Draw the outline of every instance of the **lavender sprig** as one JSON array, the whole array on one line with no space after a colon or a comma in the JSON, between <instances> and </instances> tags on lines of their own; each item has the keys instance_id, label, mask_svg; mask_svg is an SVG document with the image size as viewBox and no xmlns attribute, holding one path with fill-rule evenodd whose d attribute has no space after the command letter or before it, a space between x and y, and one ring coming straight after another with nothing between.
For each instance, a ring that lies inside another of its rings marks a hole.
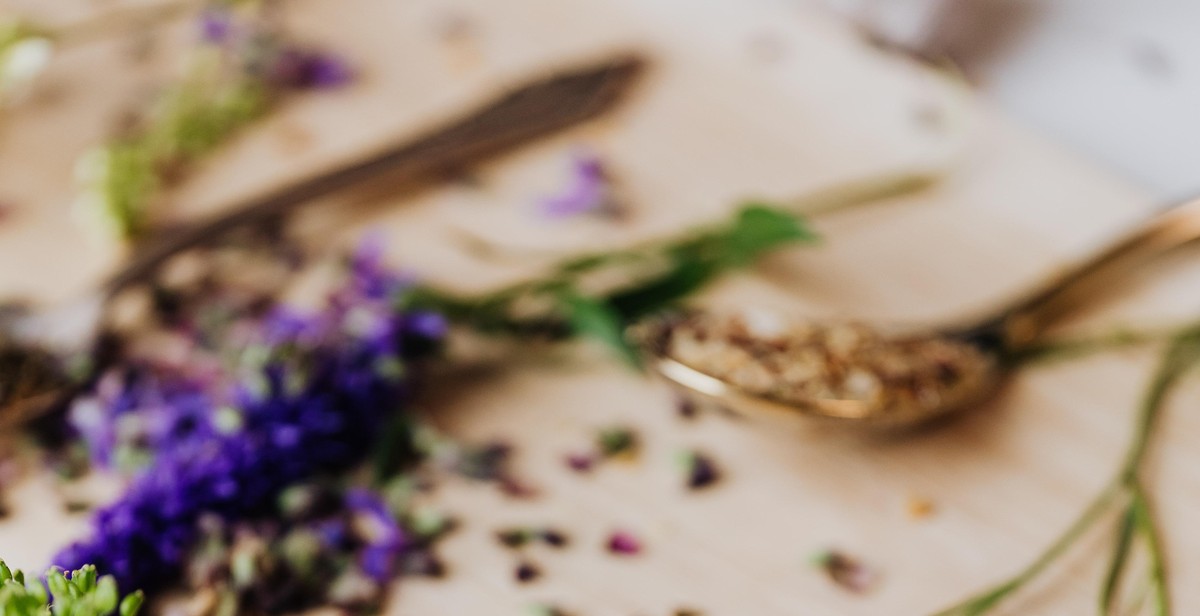
<instances>
[{"instance_id":1,"label":"lavender sprig","mask_svg":"<svg viewBox=\"0 0 1200 616\"><path fill-rule=\"evenodd\" d=\"M137 476L122 498L94 514L92 535L61 552L53 562L64 567L91 561L125 585L154 590L176 578L198 533L198 520L210 513L230 522L267 514L285 487L317 475L340 472L363 460L388 416L402 408L410 388L411 364L434 349L443 329L439 317L430 313L394 310L395 299L409 288L402 279L383 268L376 248L368 246L353 258L349 281L331 296L325 310L311 316L280 310L263 322L254 343L229 372L212 380L206 392L209 422L183 434L168 433L153 452L154 462ZM235 421L222 421L222 413L233 413ZM130 411L113 409L118 416ZM170 381L152 381L149 387Z\"/></svg>"}]
</instances>

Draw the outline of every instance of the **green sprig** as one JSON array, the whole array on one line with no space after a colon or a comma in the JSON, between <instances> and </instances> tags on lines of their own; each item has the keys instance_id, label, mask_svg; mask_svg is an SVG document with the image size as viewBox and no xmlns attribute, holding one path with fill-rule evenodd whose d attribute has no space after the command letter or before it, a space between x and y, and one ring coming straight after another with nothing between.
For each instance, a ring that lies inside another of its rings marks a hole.
<instances>
[{"instance_id":1,"label":"green sprig","mask_svg":"<svg viewBox=\"0 0 1200 616\"><path fill-rule=\"evenodd\" d=\"M765 204L753 203L745 205L726 223L687 232L683 236L619 251L583 256L564 261L536 281L520 283L483 296L465 297L430 287L419 288L406 298L413 306L438 310L454 321L487 333L532 334L541 333L554 338L581 336L602 342L635 366L639 356L624 334L627 326L639 318L669 308L724 273L749 265L765 254L790 245L810 243L817 239L803 218ZM595 290L590 283L602 274L614 274L625 282Z\"/></svg>"}]
</instances>

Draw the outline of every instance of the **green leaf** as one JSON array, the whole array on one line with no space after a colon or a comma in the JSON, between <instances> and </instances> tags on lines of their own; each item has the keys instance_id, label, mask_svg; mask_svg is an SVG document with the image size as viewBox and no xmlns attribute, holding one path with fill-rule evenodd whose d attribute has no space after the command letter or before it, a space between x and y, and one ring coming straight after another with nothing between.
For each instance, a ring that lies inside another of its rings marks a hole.
<instances>
[{"instance_id":1,"label":"green leaf","mask_svg":"<svg viewBox=\"0 0 1200 616\"><path fill-rule=\"evenodd\" d=\"M723 248L723 260L726 264L734 266L743 266L752 262L765 253L791 243L816 241L817 237L800 217L760 203L749 203L741 209L733 225L720 240Z\"/></svg>"},{"instance_id":2,"label":"green leaf","mask_svg":"<svg viewBox=\"0 0 1200 616\"><path fill-rule=\"evenodd\" d=\"M560 301L567 315L568 322L576 334L599 341L615 351L632 366L640 367L641 361L637 351L629 344L624 335L625 324L620 313L613 309L609 304L575 294L565 293L560 296Z\"/></svg>"}]
</instances>

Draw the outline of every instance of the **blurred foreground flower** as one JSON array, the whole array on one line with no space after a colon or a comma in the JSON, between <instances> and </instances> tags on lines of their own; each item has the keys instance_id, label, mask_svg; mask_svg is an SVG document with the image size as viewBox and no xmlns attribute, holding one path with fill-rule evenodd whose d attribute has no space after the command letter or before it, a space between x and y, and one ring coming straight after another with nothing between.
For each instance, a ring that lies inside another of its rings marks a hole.
<instances>
[{"instance_id":1,"label":"blurred foreground flower","mask_svg":"<svg viewBox=\"0 0 1200 616\"><path fill-rule=\"evenodd\" d=\"M46 573L45 581L28 578L19 570L10 570L4 562L0 559L0 607L4 616L107 616L115 613L121 616L134 616L139 610L143 601L142 592L132 593L121 600L117 585L111 576L99 577L95 566L87 565L66 575L59 569L53 569Z\"/></svg>"},{"instance_id":2,"label":"blurred foreground flower","mask_svg":"<svg viewBox=\"0 0 1200 616\"><path fill-rule=\"evenodd\" d=\"M82 190L75 207L83 222L118 237L130 238L145 230L148 211L159 192L186 172L186 167L232 137L240 129L266 113L283 96L292 91L340 86L351 80L352 70L338 57L294 44L284 39L270 21L270 11L256 3L228 3L211 6L199 17L200 45L194 52L181 79L165 91L134 127L83 155L76 168L76 179Z\"/></svg>"},{"instance_id":3,"label":"blurred foreground flower","mask_svg":"<svg viewBox=\"0 0 1200 616\"><path fill-rule=\"evenodd\" d=\"M411 363L435 351L444 327L437 314L396 309L409 284L380 265L378 248L368 245L352 258L349 280L332 294L321 312L305 314L280 306L263 319L226 325L227 338L216 347L229 359L221 369L201 379L180 369L148 362L105 377L96 393L77 402L71 417L100 462L120 460L122 450L135 449L142 462L122 499L95 513L91 536L60 553L53 562L68 567L91 561L125 585L153 590L176 578L199 532L198 521L208 513L230 523L271 513L281 490L304 479L345 470L365 457L391 415L401 412L411 385ZM388 536L369 555L368 572L386 573L387 550L394 549L402 538Z\"/></svg>"},{"instance_id":4,"label":"blurred foreground flower","mask_svg":"<svg viewBox=\"0 0 1200 616\"><path fill-rule=\"evenodd\" d=\"M44 70L54 53L54 45L50 37L44 32L19 20L0 20L0 104L7 103L21 96L28 91L29 86Z\"/></svg>"}]
</instances>

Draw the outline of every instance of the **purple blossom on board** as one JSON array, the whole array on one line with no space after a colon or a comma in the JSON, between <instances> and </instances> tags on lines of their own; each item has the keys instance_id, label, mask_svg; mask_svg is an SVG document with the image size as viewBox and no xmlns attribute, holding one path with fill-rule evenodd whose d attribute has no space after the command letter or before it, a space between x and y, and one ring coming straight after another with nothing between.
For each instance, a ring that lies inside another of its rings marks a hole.
<instances>
[{"instance_id":1,"label":"purple blossom on board","mask_svg":"<svg viewBox=\"0 0 1200 616\"><path fill-rule=\"evenodd\" d=\"M572 217L584 214L615 213L618 208L613 199L610 183L610 177L599 157L586 151L576 155L572 161L570 178L568 183L559 193L544 199L541 205L541 211L544 216L551 219L559 219Z\"/></svg>"},{"instance_id":2,"label":"purple blossom on board","mask_svg":"<svg viewBox=\"0 0 1200 616\"><path fill-rule=\"evenodd\" d=\"M376 494L364 489L353 489L346 494L345 503L353 516L355 525L362 530L359 534L365 537L366 543L360 555L360 565L363 571L380 585L391 579L396 569L396 564L407 543L405 534L395 517L381 498Z\"/></svg>"},{"instance_id":3,"label":"purple blossom on board","mask_svg":"<svg viewBox=\"0 0 1200 616\"><path fill-rule=\"evenodd\" d=\"M352 69L342 58L327 52L297 47L286 47L278 52L269 69L268 78L279 86L296 89L328 89L340 87L350 82L354 76Z\"/></svg>"},{"instance_id":4,"label":"purple blossom on board","mask_svg":"<svg viewBox=\"0 0 1200 616\"><path fill-rule=\"evenodd\" d=\"M207 43L220 44L227 42L231 37L233 30L233 23L232 16L229 11L217 8L208 8L200 15L198 25L201 39Z\"/></svg>"},{"instance_id":5,"label":"purple blossom on board","mask_svg":"<svg viewBox=\"0 0 1200 616\"><path fill-rule=\"evenodd\" d=\"M642 550L642 545L640 540L634 535L627 531L616 531L610 535L607 544L607 548L610 553L623 556L631 556L639 554Z\"/></svg>"},{"instance_id":6,"label":"purple blossom on board","mask_svg":"<svg viewBox=\"0 0 1200 616\"><path fill-rule=\"evenodd\" d=\"M306 318L287 310L277 311L260 324L258 337L241 352L239 362L211 382L183 387L169 374L132 383L127 380L92 396L103 412L114 416L144 417L152 429L153 464L137 477L119 500L95 513L90 536L57 554L53 564L71 569L89 562L114 575L122 586L153 590L175 578L199 533L198 520L211 513L230 523L268 514L282 489L315 475L341 471L360 461L371 448L386 419L404 403L411 385L405 365L435 349L437 341L427 338L429 314L394 310L394 295L379 294L379 289L404 290L392 282L399 279L372 259L379 256L360 252L347 284L333 293L325 309ZM389 572L404 535L388 531L364 555L364 566L374 573ZM109 455L110 435L99 433L84 437L99 445L98 457ZM223 409L238 413L238 421L215 425ZM207 426L179 428L187 417Z\"/></svg>"}]
</instances>

